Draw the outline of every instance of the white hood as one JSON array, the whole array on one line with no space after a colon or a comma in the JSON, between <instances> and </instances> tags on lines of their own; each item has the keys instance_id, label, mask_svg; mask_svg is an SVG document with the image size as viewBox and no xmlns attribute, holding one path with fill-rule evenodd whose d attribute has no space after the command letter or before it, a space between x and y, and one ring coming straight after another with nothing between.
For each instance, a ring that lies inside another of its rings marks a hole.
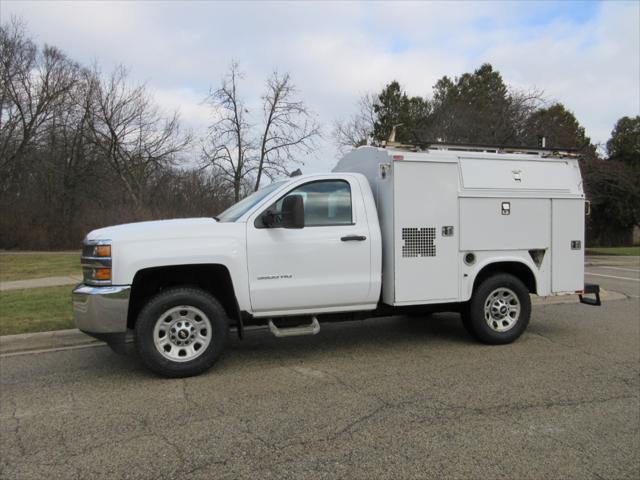
<instances>
[{"instance_id":1,"label":"white hood","mask_svg":"<svg viewBox=\"0 0 640 480\"><path fill-rule=\"evenodd\" d=\"M110 240L114 242L142 240L149 239L161 239L210 236L216 233L217 229L224 228L224 224L219 224L215 219L204 217L202 218L191 218L140 222L106 227L91 231L87 236L87 240Z\"/></svg>"}]
</instances>

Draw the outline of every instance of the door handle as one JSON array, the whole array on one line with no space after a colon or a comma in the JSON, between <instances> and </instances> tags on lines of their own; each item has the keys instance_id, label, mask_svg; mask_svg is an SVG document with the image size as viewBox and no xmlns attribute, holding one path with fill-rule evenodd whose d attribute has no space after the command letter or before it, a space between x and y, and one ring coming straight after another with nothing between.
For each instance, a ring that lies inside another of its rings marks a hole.
<instances>
[{"instance_id":1,"label":"door handle","mask_svg":"<svg viewBox=\"0 0 640 480\"><path fill-rule=\"evenodd\" d=\"M352 235L348 235L350 236L345 236L341 238L341 241L362 241L366 240L366 236Z\"/></svg>"}]
</instances>

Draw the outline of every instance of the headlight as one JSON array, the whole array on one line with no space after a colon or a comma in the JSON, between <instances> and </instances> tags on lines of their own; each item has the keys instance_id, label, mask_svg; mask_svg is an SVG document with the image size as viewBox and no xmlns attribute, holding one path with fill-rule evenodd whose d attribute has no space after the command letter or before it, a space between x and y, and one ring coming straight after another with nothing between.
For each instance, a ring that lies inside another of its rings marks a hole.
<instances>
[{"instance_id":1,"label":"headlight","mask_svg":"<svg viewBox=\"0 0 640 480\"><path fill-rule=\"evenodd\" d=\"M85 240L82 251L81 262L83 273L84 283L91 285L110 285L112 281L112 270L111 247L110 240Z\"/></svg>"}]
</instances>

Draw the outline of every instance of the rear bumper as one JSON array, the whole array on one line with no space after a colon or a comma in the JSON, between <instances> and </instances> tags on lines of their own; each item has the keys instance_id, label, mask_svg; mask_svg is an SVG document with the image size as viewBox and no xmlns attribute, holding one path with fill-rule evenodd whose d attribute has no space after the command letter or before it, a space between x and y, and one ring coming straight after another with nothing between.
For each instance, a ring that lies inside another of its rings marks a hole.
<instances>
[{"instance_id":1,"label":"rear bumper","mask_svg":"<svg viewBox=\"0 0 640 480\"><path fill-rule=\"evenodd\" d=\"M584 286L583 294L579 294L580 303L593 306L601 306L600 289L599 285L595 284L586 283ZM595 298L587 298L582 295L588 295L593 294Z\"/></svg>"},{"instance_id":2,"label":"rear bumper","mask_svg":"<svg viewBox=\"0 0 640 480\"><path fill-rule=\"evenodd\" d=\"M76 327L86 333L107 342L109 338L116 338L126 333L130 291L130 286L103 286L97 287L80 284L72 292L74 319Z\"/></svg>"}]
</instances>

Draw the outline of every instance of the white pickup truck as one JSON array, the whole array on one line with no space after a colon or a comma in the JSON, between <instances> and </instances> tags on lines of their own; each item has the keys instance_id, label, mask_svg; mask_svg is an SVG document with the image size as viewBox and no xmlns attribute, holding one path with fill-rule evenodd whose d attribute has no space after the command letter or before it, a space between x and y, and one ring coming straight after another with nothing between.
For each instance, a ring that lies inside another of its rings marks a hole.
<instances>
[{"instance_id":1,"label":"white pickup truck","mask_svg":"<svg viewBox=\"0 0 640 480\"><path fill-rule=\"evenodd\" d=\"M317 334L323 321L350 320L413 312L458 311L468 332L482 343L499 344L515 341L527 327L531 311L530 293L542 296L577 292L584 303L600 305L598 286L584 284L584 198L578 160L570 155L544 150L435 146L402 148L361 147L346 155L330 174L299 176L269 184L216 217L146 222L102 228L87 234L81 259L85 280L73 290L74 318L79 329L110 344L115 351L122 351L127 334L134 333L136 349L146 366L162 375L176 377L198 374L211 367L222 352L231 327L242 337L245 326L268 325L275 336Z\"/></svg>"}]
</instances>

